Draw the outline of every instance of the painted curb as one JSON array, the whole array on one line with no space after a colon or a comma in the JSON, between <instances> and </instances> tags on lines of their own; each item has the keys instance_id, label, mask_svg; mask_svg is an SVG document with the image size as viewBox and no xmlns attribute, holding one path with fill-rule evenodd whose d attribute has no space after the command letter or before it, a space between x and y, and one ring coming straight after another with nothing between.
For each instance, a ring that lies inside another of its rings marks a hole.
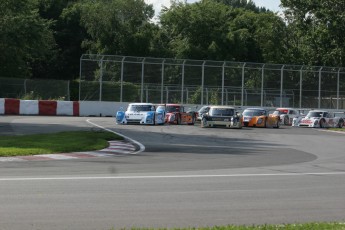
<instances>
[{"instance_id":1,"label":"painted curb","mask_svg":"<svg viewBox=\"0 0 345 230\"><path fill-rule=\"evenodd\" d=\"M100 150L96 151L80 152L65 153L53 154L44 154L27 156L5 157L0 157L0 162L8 162L29 161L37 161L60 160L83 159L89 158L104 157L124 156L125 155L131 154L136 151L137 148L132 144L127 142L121 141L108 141L109 145L107 148Z\"/></svg>"}]
</instances>

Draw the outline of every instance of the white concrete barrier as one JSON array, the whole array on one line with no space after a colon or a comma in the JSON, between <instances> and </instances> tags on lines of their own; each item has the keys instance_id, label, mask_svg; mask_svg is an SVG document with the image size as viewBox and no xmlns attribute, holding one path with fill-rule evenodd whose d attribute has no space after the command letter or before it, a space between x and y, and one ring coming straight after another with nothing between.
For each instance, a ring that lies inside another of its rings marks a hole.
<instances>
[{"instance_id":1,"label":"white concrete barrier","mask_svg":"<svg viewBox=\"0 0 345 230\"><path fill-rule=\"evenodd\" d=\"M56 115L68 116L72 116L74 115L73 110L73 101L57 101L57 108Z\"/></svg>"},{"instance_id":2,"label":"white concrete barrier","mask_svg":"<svg viewBox=\"0 0 345 230\"><path fill-rule=\"evenodd\" d=\"M0 113L1 115L5 114L5 99L4 98L0 98Z\"/></svg>"},{"instance_id":3,"label":"white concrete barrier","mask_svg":"<svg viewBox=\"0 0 345 230\"><path fill-rule=\"evenodd\" d=\"M22 115L38 115L39 113L39 109L38 100L20 100L19 114Z\"/></svg>"}]
</instances>

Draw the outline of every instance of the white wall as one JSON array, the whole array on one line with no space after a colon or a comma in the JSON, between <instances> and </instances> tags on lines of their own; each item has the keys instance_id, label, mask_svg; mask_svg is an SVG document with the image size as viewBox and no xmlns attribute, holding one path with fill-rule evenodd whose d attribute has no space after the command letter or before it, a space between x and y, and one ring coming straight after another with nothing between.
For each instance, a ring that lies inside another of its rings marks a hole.
<instances>
[{"instance_id":1,"label":"white wall","mask_svg":"<svg viewBox=\"0 0 345 230\"><path fill-rule=\"evenodd\" d=\"M104 117L107 116L115 116L117 111L121 109L119 108L122 107L126 110L128 103L113 102L109 102L89 101L80 101L79 104L79 112L80 116L100 116Z\"/></svg>"},{"instance_id":2,"label":"white wall","mask_svg":"<svg viewBox=\"0 0 345 230\"><path fill-rule=\"evenodd\" d=\"M4 98L0 98L0 114L2 114L2 116L5 112L5 107L4 102L5 104L5 99Z\"/></svg>"}]
</instances>

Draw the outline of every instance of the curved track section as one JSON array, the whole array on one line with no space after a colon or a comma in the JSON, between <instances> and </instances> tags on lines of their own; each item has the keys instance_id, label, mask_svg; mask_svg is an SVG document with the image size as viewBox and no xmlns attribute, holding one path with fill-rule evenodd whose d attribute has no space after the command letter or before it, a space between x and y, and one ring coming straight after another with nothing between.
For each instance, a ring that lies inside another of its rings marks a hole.
<instances>
[{"instance_id":1,"label":"curved track section","mask_svg":"<svg viewBox=\"0 0 345 230\"><path fill-rule=\"evenodd\" d=\"M98 127L86 122L87 118L62 117L57 119L52 117L2 117L1 134L20 134L82 129L95 129L104 128L128 137L145 146L145 151L136 154L119 157L29 162L0 162L0 228L21 229L31 225L33 229L61 229L61 226L68 229L100 229L140 227L180 227L240 224L290 223L316 221L344 221L345 208L345 162L344 145L345 135L339 133L321 132L317 129L308 129L285 127L278 129L264 129L244 128L240 130L218 129L203 129L198 126L137 126L133 125L121 126L115 125L113 118L89 118Z\"/></svg>"}]
</instances>

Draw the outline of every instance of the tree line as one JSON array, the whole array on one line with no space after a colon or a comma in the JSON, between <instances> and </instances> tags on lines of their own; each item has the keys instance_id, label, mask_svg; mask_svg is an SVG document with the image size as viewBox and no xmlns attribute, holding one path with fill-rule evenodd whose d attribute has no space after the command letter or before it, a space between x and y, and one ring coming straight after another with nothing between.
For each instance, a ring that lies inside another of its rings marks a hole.
<instances>
[{"instance_id":1,"label":"tree line","mask_svg":"<svg viewBox=\"0 0 345 230\"><path fill-rule=\"evenodd\" d=\"M308 0L281 0L282 12L278 13L257 6L250 0L204 0L190 4L185 1L171 0L171 7L164 7L156 20L153 6L142 0L0 0L0 77L73 80L79 78L79 58L84 53L169 58L176 58L206 60L251 62L339 67L344 66L345 56L345 0L326 0L322 1Z\"/></svg>"}]
</instances>

